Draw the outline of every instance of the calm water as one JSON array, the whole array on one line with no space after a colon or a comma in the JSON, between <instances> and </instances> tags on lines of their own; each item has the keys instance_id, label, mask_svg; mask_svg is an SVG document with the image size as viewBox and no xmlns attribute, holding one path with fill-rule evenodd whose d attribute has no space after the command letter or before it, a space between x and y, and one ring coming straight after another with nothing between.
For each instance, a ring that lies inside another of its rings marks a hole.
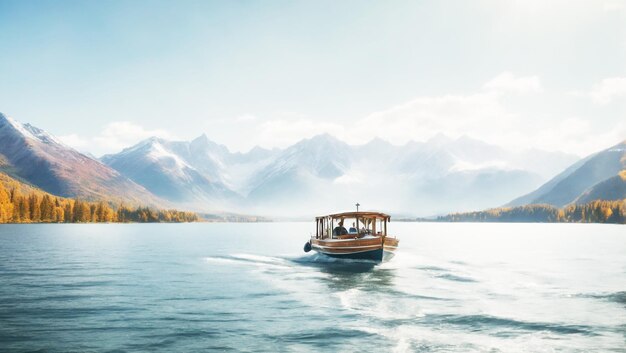
<instances>
[{"instance_id":1,"label":"calm water","mask_svg":"<svg viewBox=\"0 0 626 353\"><path fill-rule=\"evenodd\" d=\"M379 266L332 261L300 250L314 227L313 223L279 223L269 224L95 225L0 225L0 349L7 351L192 351L202 350L264 352L374 351L461 352L626 352L626 227L607 225L521 224L438 224L392 223L390 229L400 237L400 251L392 261Z\"/></svg>"}]
</instances>

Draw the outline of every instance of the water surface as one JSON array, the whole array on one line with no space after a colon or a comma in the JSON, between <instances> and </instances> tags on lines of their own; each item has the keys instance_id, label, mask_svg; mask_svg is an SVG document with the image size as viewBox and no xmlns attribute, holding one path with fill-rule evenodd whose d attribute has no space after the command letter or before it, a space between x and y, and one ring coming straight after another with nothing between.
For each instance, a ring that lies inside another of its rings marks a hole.
<instances>
[{"instance_id":1,"label":"water surface","mask_svg":"<svg viewBox=\"0 0 626 353\"><path fill-rule=\"evenodd\" d=\"M156 351L337 352L385 351L444 352L622 352L626 350L626 228L612 225L539 224L468 224L392 223L390 229L401 238L399 253L391 262L376 266L366 263L338 261L302 251L302 246L315 227L312 223L214 224L0 225L0 351Z\"/></svg>"}]
</instances>

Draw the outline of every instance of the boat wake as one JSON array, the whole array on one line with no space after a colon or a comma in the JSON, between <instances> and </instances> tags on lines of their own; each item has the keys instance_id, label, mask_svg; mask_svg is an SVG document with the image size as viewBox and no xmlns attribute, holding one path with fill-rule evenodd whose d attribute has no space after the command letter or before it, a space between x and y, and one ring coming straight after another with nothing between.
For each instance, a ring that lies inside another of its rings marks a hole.
<instances>
[{"instance_id":1,"label":"boat wake","mask_svg":"<svg viewBox=\"0 0 626 353\"><path fill-rule=\"evenodd\" d=\"M573 320L551 320L538 315L521 315L512 308L504 307L498 311L463 310L458 308L465 302L472 299L468 291L479 292L489 285L488 279L470 264L463 264L400 252L394 260L382 264L365 260L339 259L319 254L268 256L255 254L239 253L205 258L207 262L227 263L255 273L254 279L264 282L263 289L252 299L267 302L275 301L282 311L296 306L310 317L322 318L332 315L345 323L341 328L346 334L345 340L353 339L349 336L369 335L371 340L381 341L386 351L420 351L481 352L490 351L492 346L504 347L506 351L516 351L521 341L534 351L552 351L552 347L544 347L546 337L564 339L573 346L585 342L587 338L605 334L616 335L609 327ZM323 335L318 337L315 329L287 330L279 336L282 341L302 340L312 344L321 343ZM579 294L582 297L623 304L626 292ZM466 342L462 347L449 343L456 340ZM328 328L320 328L319 332L325 332ZM387 299L393 295L393 302Z\"/></svg>"},{"instance_id":2,"label":"boat wake","mask_svg":"<svg viewBox=\"0 0 626 353\"><path fill-rule=\"evenodd\" d=\"M286 259L279 257L274 257L251 254L230 254L232 255L206 257L204 258L206 262L213 263L226 263L238 265L261 267L280 268L284 269L289 268L290 264Z\"/></svg>"},{"instance_id":3,"label":"boat wake","mask_svg":"<svg viewBox=\"0 0 626 353\"><path fill-rule=\"evenodd\" d=\"M346 259L334 258L321 254L315 254L299 256L268 256L252 254L239 253L221 256L212 256L203 258L206 262L221 263L226 263L240 265L244 265L267 266L279 268L292 268L298 266L325 268L346 269L355 268L366 268L371 269L380 263L371 260L355 259Z\"/></svg>"}]
</instances>

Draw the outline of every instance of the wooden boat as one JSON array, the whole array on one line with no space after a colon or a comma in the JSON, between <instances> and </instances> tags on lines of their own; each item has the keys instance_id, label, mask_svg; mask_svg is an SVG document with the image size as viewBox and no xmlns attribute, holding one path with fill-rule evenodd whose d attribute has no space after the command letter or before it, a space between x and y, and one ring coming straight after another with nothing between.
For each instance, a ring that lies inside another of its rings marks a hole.
<instances>
[{"instance_id":1,"label":"wooden boat","mask_svg":"<svg viewBox=\"0 0 626 353\"><path fill-rule=\"evenodd\" d=\"M384 261L392 258L400 240L387 234L387 224L390 220L390 216L383 213L373 212L356 212L348 212L316 217L316 233L304 247L305 252L313 250L325 255L337 258L358 259L378 261ZM349 229L343 226L346 222L350 225Z\"/></svg>"}]
</instances>

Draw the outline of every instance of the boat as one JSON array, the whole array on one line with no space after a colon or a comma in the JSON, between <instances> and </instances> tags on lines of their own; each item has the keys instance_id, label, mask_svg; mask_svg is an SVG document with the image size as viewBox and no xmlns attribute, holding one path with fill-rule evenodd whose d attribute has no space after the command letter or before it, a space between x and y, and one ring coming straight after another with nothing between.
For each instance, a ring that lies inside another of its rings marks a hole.
<instances>
[{"instance_id":1,"label":"boat","mask_svg":"<svg viewBox=\"0 0 626 353\"><path fill-rule=\"evenodd\" d=\"M387 225L390 221L390 215L378 212L357 212L346 212L316 217L316 232L304 246L304 251L308 252L312 250L331 257L346 259L370 260L378 262L386 261L392 258L399 243L398 239L389 235L387 231ZM343 226L348 223L349 229Z\"/></svg>"}]
</instances>

